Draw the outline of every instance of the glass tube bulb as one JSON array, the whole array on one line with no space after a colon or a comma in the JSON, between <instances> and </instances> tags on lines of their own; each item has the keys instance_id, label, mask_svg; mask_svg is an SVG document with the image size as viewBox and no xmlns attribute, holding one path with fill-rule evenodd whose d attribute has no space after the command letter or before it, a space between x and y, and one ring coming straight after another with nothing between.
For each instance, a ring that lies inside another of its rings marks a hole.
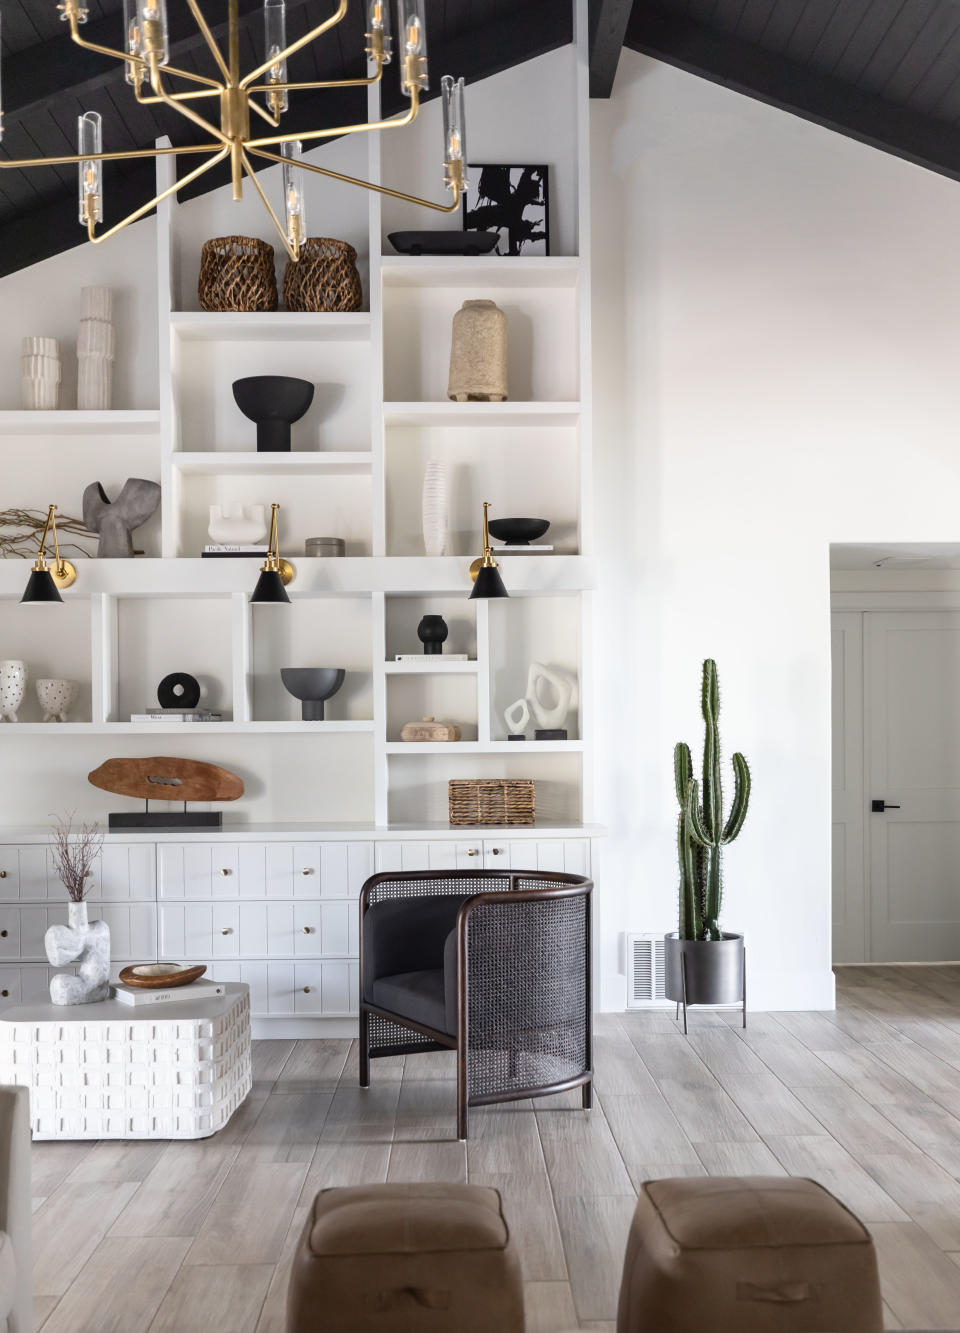
<instances>
[{"instance_id":1,"label":"glass tube bulb","mask_svg":"<svg viewBox=\"0 0 960 1333\"><path fill-rule=\"evenodd\" d=\"M460 163L462 190L467 188L466 172L467 152L466 147L464 93L465 82L463 77L455 80L452 76L444 75L441 81L443 134L444 142L444 162L447 166L455 162Z\"/></svg>"},{"instance_id":2,"label":"glass tube bulb","mask_svg":"<svg viewBox=\"0 0 960 1333\"><path fill-rule=\"evenodd\" d=\"M272 62L266 76L266 83L285 83L287 79L287 59L275 59L286 47L285 0L265 0L264 7L265 58ZM287 110L289 105L289 93L284 90L268 93L268 105L275 114Z\"/></svg>"},{"instance_id":3,"label":"glass tube bulb","mask_svg":"<svg viewBox=\"0 0 960 1333\"><path fill-rule=\"evenodd\" d=\"M123 7L124 29L124 49L128 54L138 56L142 55L138 11L136 0L124 0ZM128 63L125 67L125 79L127 83L138 87L142 79L142 68Z\"/></svg>"},{"instance_id":4,"label":"glass tube bulb","mask_svg":"<svg viewBox=\"0 0 960 1333\"><path fill-rule=\"evenodd\" d=\"M412 90L408 62L416 58L415 85L423 91L429 87L427 55L426 28L424 6L424 0L398 0L399 36L398 46L402 62L401 91L409 98Z\"/></svg>"},{"instance_id":5,"label":"glass tube bulb","mask_svg":"<svg viewBox=\"0 0 960 1333\"><path fill-rule=\"evenodd\" d=\"M390 0L370 0L368 12L368 35L372 37L378 33L382 44L382 59L384 64L390 63L392 55L391 17Z\"/></svg>"},{"instance_id":6,"label":"glass tube bulb","mask_svg":"<svg viewBox=\"0 0 960 1333\"><path fill-rule=\"evenodd\" d=\"M102 159L81 160L78 166L79 220L85 227L89 221L103 222ZM78 154L102 153L102 127L100 114L95 112L85 112L78 117Z\"/></svg>"},{"instance_id":7,"label":"glass tube bulb","mask_svg":"<svg viewBox=\"0 0 960 1333\"><path fill-rule=\"evenodd\" d=\"M142 55L156 55L161 65L167 62L169 49L166 5L165 0L138 0L137 6L139 26L139 33Z\"/></svg>"},{"instance_id":8,"label":"glass tube bulb","mask_svg":"<svg viewBox=\"0 0 960 1333\"><path fill-rule=\"evenodd\" d=\"M286 230L288 239L292 244L301 243L306 237L305 201L303 191L303 173L299 165L302 155L302 145L300 141L289 141L281 145L281 154L285 160L282 166Z\"/></svg>"}]
</instances>

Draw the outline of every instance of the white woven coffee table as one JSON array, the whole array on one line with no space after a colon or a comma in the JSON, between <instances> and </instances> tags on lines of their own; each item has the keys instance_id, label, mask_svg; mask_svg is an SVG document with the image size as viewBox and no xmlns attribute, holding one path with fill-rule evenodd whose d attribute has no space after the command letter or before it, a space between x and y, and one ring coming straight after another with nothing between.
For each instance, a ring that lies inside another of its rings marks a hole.
<instances>
[{"instance_id":1,"label":"white woven coffee table","mask_svg":"<svg viewBox=\"0 0 960 1333\"><path fill-rule=\"evenodd\" d=\"M34 1139L192 1139L206 1137L222 1129L251 1089L250 1003L247 984L231 983L223 996L131 1008L114 999L78 1006L31 1005L0 1011L0 1083L29 1086Z\"/></svg>"}]
</instances>

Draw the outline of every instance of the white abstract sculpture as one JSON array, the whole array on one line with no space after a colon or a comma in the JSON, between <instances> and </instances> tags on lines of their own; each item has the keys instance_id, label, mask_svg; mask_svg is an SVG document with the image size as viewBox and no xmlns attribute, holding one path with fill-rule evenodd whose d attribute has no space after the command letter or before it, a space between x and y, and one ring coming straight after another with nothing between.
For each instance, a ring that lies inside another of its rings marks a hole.
<instances>
[{"instance_id":1,"label":"white abstract sculpture","mask_svg":"<svg viewBox=\"0 0 960 1333\"><path fill-rule=\"evenodd\" d=\"M261 504L246 506L238 502L229 502L222 505L210 505L208 533L214 543L226 545L254 545L263 541L267 533L267 523L265 506Z\"/></svg>"},{"instance_id":2,"label":"white abstract sculpture","mask_svg":"<svg viewBox=\"0 0 960 1333\"><path fill-rule=\"evenodd\" d=\"M573 684L566 675L541 663L535 662L529 667L526 698L539 729L563 729L573 696ZM545 688L554 690L555 702L550 706L544 692Z\"/></svg>"},{"instance_id":3,"label":"white abstract sculpture","mask_svg":"<svg viewBox=\"0 0 960 1333\"><path fill-rule=\"evenodd\" d=\"M444 460L431 459L426 462L422 494L422 530L426 556L442 556L446 553L449 525L449 492L448 467Z\"/></svg>"},{"instance_id":4,"label":"white abstract sculpture","mask_svg":"<svg viewBox=\"0 0 960 1333\"><path fill-rule=\"evenodd\" d=\"M525 731L530 719L530 710L526 698L520 698L506 708L503 714L506 724L508 735L520 735Z\"/></svg>"},{"instance_id":5,"label":"white abstract sculpture","mask_svg":"<svg viewBox=\"0 0 960 1333\"><path fill-rule=\"evenodd\" d=\"M68 905L68 925L53 925L45 933L45 947L48 960L53 967L79 964L79 974L58 974L50 981L51 1002L56 1005L70 1005L95 1002L109 998L110 944L110 932L107 923L101 920L89 923L87 913L87 903L71 901Z\"/></svg>"},{"instance_id":6,"label":"white abstract sculpture","mask_svg":"<svg viewBox=\"0 0 960 1333\"><path fill-rule=\"evenodd\" d=\"M81 289L81 318L77 342L78 374L77 405L80 410L106 410L111 407L113 365L115 357L115 331L112 322L112 290L104 287L86 287Z\"/></svg>"}]
</instances>

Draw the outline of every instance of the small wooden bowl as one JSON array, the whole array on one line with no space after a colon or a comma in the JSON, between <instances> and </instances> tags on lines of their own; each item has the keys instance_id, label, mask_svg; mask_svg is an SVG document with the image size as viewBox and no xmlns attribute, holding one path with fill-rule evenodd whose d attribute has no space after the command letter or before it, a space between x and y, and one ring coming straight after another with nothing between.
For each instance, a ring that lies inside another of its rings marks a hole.
<instances>
[{"instance_id":1,"label":"small wooden bowl","mask_svg":"<svg viewBox=\"0 0 960 1333\"><path fill-rule=\"evenodd\" d=\"M149 989L167 989L186 985L202 976L206 970L206 965L185 966L169 963L131 965L124 968L119 972L119 979L122 983L136 988Z\"/></svg>"}]
</instances>

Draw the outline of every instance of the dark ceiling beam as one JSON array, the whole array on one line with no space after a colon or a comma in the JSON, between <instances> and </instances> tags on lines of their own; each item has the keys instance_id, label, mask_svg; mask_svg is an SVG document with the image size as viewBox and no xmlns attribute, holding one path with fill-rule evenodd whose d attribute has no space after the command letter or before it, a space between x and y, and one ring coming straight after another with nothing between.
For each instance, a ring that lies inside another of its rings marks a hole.
<instances>
[{"instance_id":1,"label":"dark ceiling beam","mask_svg":"<svg viewBox=\"0 0 960 1333\"><path fill-rule=\"evenodd\" d=\"M633 6L633 0L589 0L589 94L591 98L606 99L611 96L620 56Z\"/></svg>"},{"instance_id":2,"label":"dark ceiling beam","mask_svg":"<svg viewBox=\"0 0 960 1333\"><path fill-rule=\"evenodd\" d=\"M745 42L643 4L636 4L627 31L626 46L640 52L955 180L960 180L960 131L952 125L900 106Z\"/></svg>"}]
</instances>

